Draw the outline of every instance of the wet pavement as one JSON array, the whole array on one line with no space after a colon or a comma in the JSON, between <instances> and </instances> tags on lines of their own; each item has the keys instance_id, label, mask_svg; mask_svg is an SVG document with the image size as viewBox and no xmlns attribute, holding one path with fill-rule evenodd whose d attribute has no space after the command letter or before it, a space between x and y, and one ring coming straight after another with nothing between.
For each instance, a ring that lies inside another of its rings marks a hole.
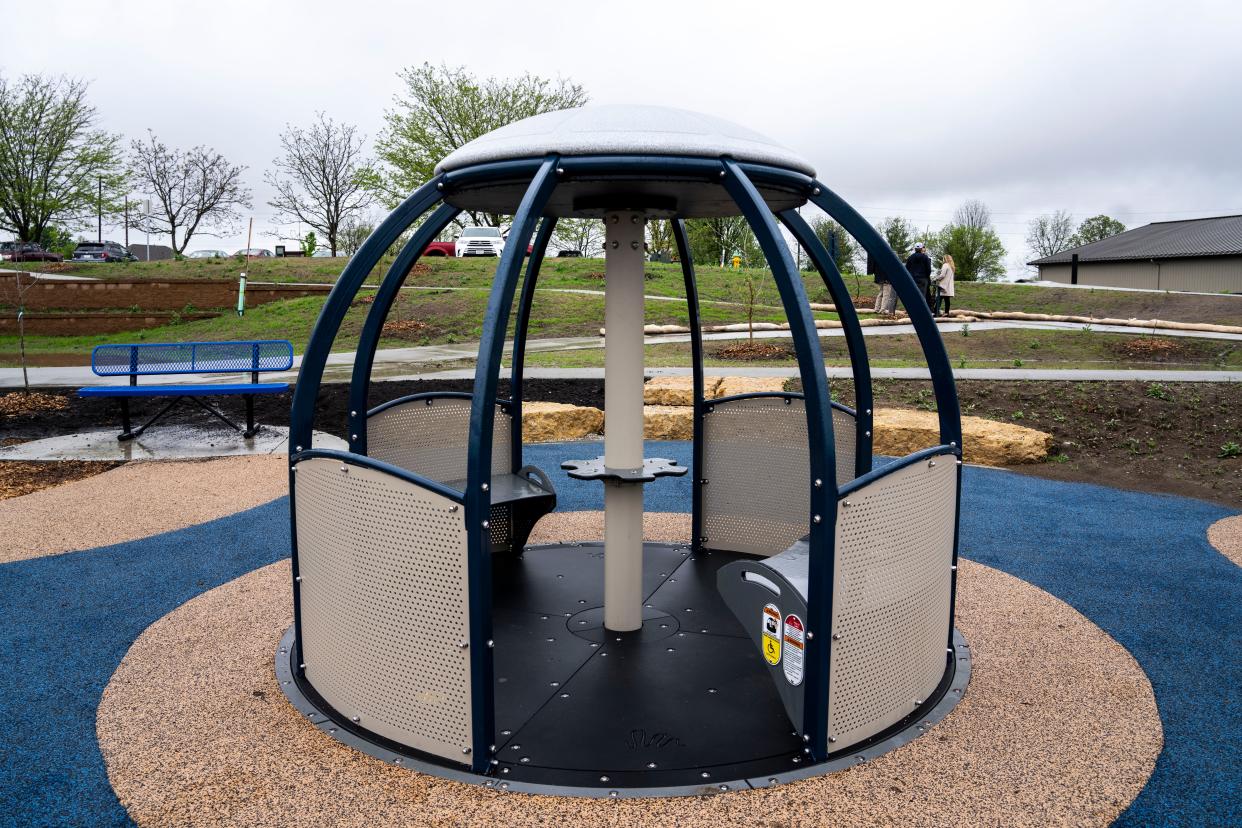
<instances>
[{"instance_id":1,"label":"wet pavement","mask_svg":"<svg viewBox=\"0 0 1242 828\"><path fill-rule=\"evenodd\" d=\"M221 426L181 424L168 424L155 427L134 440L118 441L116 430L94 431L35 440L0 448L0 460L81 460L114 461L187 459L224 456L282 454L287 453L288 429L264 425L254 437L246 439L239 433ZM344 440L321 432L314 432L313 444L317 448L344 449L348 446Z\"/></svg>"}]
</instances>

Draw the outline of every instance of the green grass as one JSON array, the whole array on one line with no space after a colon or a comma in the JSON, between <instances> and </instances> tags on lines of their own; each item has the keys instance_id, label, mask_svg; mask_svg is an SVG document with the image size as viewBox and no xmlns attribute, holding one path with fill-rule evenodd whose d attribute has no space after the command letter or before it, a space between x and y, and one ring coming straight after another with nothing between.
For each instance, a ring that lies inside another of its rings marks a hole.
<instances>
[{"instance_id":1,"label":"green grass","mask_svg":"<svg viewBox=\"0 0 1242 828\"><path fill-rule=\"evenodd\" d=\"M954 307L984 311L1014 311L1127 318L1157 318L1242 325L1242 297L1059 288L1014 284L958 282ZM235 279L243 269L252 281L333 283L348 261L340 257L241 260L236 258L127 263L112 265L67 263L47 268L52 271L108 279L222 278ZM407 282L413 285L490 288L498 260L493 258L430 257L422 260ZM540 274L540 287L597 290L603 289L604 260L592 258L560 259L546 259ZM738 301L741 278L750 273L766 275L766 270L740 271L701 264L695 268L701 301ZM646 263L645 291L652 295L684 297L683 278L679 264ZM847 274L844 279L852 295L874 296L875 286L870 277ZM812 301L828 302L828 294L817 274L803 273L803 283ZM386 256L367 279L375 283L392 261ZM779 305L775 290L765 278L765 304ZM15 268L41 269L34 263Z\"/></svg>"},{"instance_id":2,"label":"green grass","mask_svg":"<svg viewBox=\"0 0 1242 828\"><path fill-rule=\"evenodd\" d=\"M1131 335L1081 332L1006 330L976 331L969 338L951 334L943 338L954 368L1033 368L1126 369L1159 368L1174 370L1242 370L1242 349L1230 343L1196 339L1172 339L1178 351L1166 361L1137 360L1126 355L1123 346L1134 339ZM915 335L868 336L866 343L872 367L921 367L927 365ZM603 349L529 353L527 359L530 366L575 368L603 366ZM689 366L690 353L688 343L651 345L646 348L647 367ZM728 342L705 342L705 365L715 367L795 366L794 358L755 361L726 360L714 354ZM846 367L850 363L843 337L821 338L826 365Z\"/></svg>"},{"instance_id":3,"label":"green grass","mask_svg":"<svg viewBox=\"0 0 1242 828\"><path fill-rule=\"evenodd\" d=\"M26 350L40 364L87 364L92 347L101 344L140 342L211 341L239 339L290 339L299 354L305 347L325 297L314 296L254 306L241 317L229 312L213 319L190 321L137 331L110 334L67 336L27 335ZM402 291L400 301L389 314L389 320L418 320L428 326L410 337L383 337L380 348L443 344L479 340L489 294L482 288L476 290ZM604 296L545 292L536 294L529 337L597 336L604 317ZM370 305L356 303L347 314L332 350L353 351ZM689 323L685 304L650 300L646 305L646 323L663 325ZM703 308L703 320L711 325L744 321L741 307L708 305ZM0 336L0 367L17 366L18 338L13 335ZM755 321L784 322L784 315L779 309L756 309ZM819 312L816 318L836 318L833 314ZM511 311L509 330L511 336L514 316Z\"/></svg>"},{"instance_id":4,"label":"green grass","mask_svg":"<svg viewBox=\"0 0 1242 828\"><path fill-rule=\"evenodd\" d=\"M986 311L1011 310L1078 315L1175 319L1242 325L1242 297L1147 293L959 282L955 306ZM417 319L428 327L400 338L385 338L381 347L441 344L477 340L498 260L435 257L424 260L406 281L408 285L455 290L406 290L390 318ZM38 364L83 364L94 345L111 342L288 338L302 351L324 298L310 297L253 307L241 318L232 315L110 335L27 336L27 350ZM1116 335L1070 331L973 331L968 337L952 334L945 338L955 366L1100 366L1164 364L1129 361L1116 351ZM604 318L602 295L555 292L559 290L603 291L603 259L547 259L540 275L530 334L532 338L596 335ZM252 281L333 283L347 262L344 258L239 260L230 258L107 265L63 265L58 271L106 278L234 278L244 268ZM696 272L704 324L723 324L744 321L744 307L731 303L742 299L738 287L749 272L700 265ZM649 301L645 310L648 324L687 324L681 265L649 263L645 267L645 293L682 301ZM1182 357L1171 358L1168 367L1237 367L1237 351L1228 343L1187 339ZM868 338L875 364L922 365L922 358L912 337L885 336ZM353 350L367 307L359 305L349 312L334 350ZM767 289L755 314L756 322L784 322L774 289ZM816 274L802 274L811 301L828 301L827 292ZM0 365L15 365L17 338L0 335ZM876 287L868 277L845 277L851 292L870 297ZM844 362L843 340L824 339L827 357ZM373 285L390 263L385 259L368 279ZM816 313L817 318L835 318L834 314Z\"/></svg>"}]
</instances>

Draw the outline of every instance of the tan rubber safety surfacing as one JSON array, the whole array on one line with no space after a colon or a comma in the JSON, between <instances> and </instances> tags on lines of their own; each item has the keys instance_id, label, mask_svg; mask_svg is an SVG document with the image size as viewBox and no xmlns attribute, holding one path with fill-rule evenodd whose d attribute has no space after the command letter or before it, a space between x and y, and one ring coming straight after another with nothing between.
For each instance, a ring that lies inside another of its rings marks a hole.
<instances>
[{"instance_id":1,"label":"tan rubber safety surfacing","mask_svg":"<svg viewBox=\"0 0 1242 828\"><path fill-rule=\"evenodd\" d=\"M1208 539L1211 545L1224 556L1238 566L1242 566L1242 515L1235 515L1220 520L1212 524L1207 531Z\"/></svg>"},{"instance_id":2,"label":"tan rubber safety surfacing","mask_svg":"<svg viewBox=\"0 0 1242 828\"><path fill-rule=\"evenodd\" d=\"M145 461L127 464L91 477L0 502L0 563L89 549L145 538L156 534L181 529L252 508L288 494L288 462L286 456L241 456L191 461Z\"/></svg>"},{"instance_id":3,"label":"tan rubber safety surfacing","mask_svg":"<svg viewBox=\"0 0 1242 828\"><path fill-rule=\"evenodd\" d=\"M910 744L848 771L765 789L697 798L601 800L504 794L391 766L348 749L302 720L277 687L271 654L291 619L288 563L275 563L199 596L154 624L137 640L112 678L98 709L97 730L112 786L138 825L650 825L1029 825L1107 825L1135 797L1150 775L1163 741L1150 682L1128 652L1071 607L1023 581L981 565L962 561L957 624L973 647L973 676L965 697L947 719ZM571 513L542 520L537 541L599 537L601 513ZM651 540L683 537L688 529L685 515L647 515L646 528Z\"/></svg>"}]
</instances>

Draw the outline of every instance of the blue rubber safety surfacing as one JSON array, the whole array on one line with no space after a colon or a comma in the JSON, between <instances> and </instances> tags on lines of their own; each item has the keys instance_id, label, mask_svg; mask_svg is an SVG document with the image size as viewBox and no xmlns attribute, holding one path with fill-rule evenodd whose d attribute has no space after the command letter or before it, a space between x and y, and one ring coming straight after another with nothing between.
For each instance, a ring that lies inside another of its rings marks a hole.
<instances>
[{"instance_id":1,"label":"blue rubber safety surfacing","mask_svg":"<svg viewBox=\"0 0 1242 828\"><path fill-rule=\"evenodd\" d=\"M1242 643L1242 570L1217 553L1206 541L1206 527L1232 511L1206 502L1044 480L998 470L966 467L961 540L963 555L1035 584L1074 606L1134 654L1154 685L1166 744L1149 783L1118 821L1119 826L1242 824L1235 746L1242 731L1242 666L1237 654ZM130 645L147 626L198 594L288 555L287 500L282 500L191 528L109 547L0 565L0 718L0 825L130 825L111 789L95 737L95 715L101 693ZM560 512L602 508L602 486L557 475L560 460L584 455L583 444L527 446L525 459L555 475ZM645 487L647 511L688 511L690 481L674 477ZM648 451L689 463L688 443L651 444Z\"/></svg>"}]
</instances>

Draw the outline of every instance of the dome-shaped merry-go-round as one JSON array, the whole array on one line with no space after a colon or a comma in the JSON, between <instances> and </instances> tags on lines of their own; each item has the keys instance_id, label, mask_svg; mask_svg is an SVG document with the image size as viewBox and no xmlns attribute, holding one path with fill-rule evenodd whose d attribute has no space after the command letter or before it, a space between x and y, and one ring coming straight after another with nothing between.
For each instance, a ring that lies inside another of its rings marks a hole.
<instances>
[{"instance_id":1,"label":"dome-shaped merry-go-round","mask_svg":"<svg viewBox=\"0 0 1242 828\"><path fill-rule=\"evenodd\" d=\"M548 113L511 124L467 144L440 162L434 178L393 211L352 258L327 299L302 361L293 403L290 444L294 624L278 647L276 669L289 699L325 733L373 756L418 770L506 790L602 796L672 795L772 785L849 766L916 739L960 701L969 673L969 651L953 627L961 466L959 405L946 352L919 288L874 228L819 180L808 161L759 134L713 117L658 107L602 106ZM522 425L524 352L535 287L556 221L566 217L601 219L605 227L605 433L603 457L565 457L561 472L524 464ZM382 400L370 374L385 317L418 256L464 210L513 216L490 292L472 394L435 392ZM684 219L745 216L775 279L797 357L803 393L760 393L705 399L697 290ZM808 202L823 210L859 242L900 296L926 355L939 416L940 445L891 461L873 462L871 381L862 331L845 285L828 252L797 210ZM670 219L686 284L694 383L692 464L643 457L644 226L654 218ZM317 449L311 443L316 401L330 348L357 291L391 245L412 229L377 288L358 341L349 398L348 450ZM832 401L811 306L780 224L805 251L836 305L852 364L856 410ZM533 526L556 508L558 485L591 486L604 486L605 541L527 545ZM643 488L689 474L693 531L682 543L643 543ZM510 323L513 333L509 399L496 395Z\"/></svg>"}]
</instances>

